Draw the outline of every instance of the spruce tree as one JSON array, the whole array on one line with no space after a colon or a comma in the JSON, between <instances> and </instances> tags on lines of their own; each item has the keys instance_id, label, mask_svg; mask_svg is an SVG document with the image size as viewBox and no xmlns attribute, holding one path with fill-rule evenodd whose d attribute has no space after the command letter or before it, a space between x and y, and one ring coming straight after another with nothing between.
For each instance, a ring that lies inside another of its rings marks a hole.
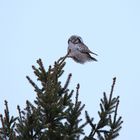
<instances>
[{"instance_id":1,"label":"spruce tree","mask_svg":"<svg viewBox=\"0 0 140 140\"><path fill-rule=\"evenodd\" d=\"M5 101L5 107L4 114L0 115L1 124L0 129L0 140L81 140L79 139L88 140L110 140L114 139L119 136L119 131L123 122L122 117L117 115L118 108L119 102L119 96L113 97L114 86L117 78L113 78L113 83L111 88L111 92L107 95L104 91L103 97L100 101L100 110L98 111L99 117L99 121L94 123L94 118L89 116L88 111L85 111L85 120L81 118L81 112L83 111L85 105L79 100L79 89L80 85L78 83L75 91L68 89L68 88L72 74L69 74L64 85L61 84L60 78L63 74L64 70L66 56L62 58L55 62L53 66L49 66L48 70L46 70L41 59L37 60L38 67L32 65L32 67L37 78L37 81L40 83L39 87L28 75L27 77L28 81L33 87L36 94L36 98L33 103L27 100L26 103L26 107L22 110L19 105L17 108L19 115L15 117L10 115L7 101ZM84 131L86 125L88 125L91 127L91 131L86 135ZM75 96L75 100L72 99L73 96Z\"/></svg>"}]
</instances>

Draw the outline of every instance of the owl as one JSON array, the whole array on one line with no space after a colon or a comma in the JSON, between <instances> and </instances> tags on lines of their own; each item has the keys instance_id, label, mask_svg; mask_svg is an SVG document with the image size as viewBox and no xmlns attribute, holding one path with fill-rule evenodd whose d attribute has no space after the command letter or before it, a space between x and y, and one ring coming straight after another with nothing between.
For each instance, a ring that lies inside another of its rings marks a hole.
<instances>
[{"instance_id":1,"label":"owl","mask_svg":"<svg viewBox=\"0 0 140 140\"><path fill-rule=\"evenodd\" d=\"M81 37L76 35L72 35L68 40L68 53L69 51L68 56L69 57L71 58L78 63L84 64L85 62L92 61L97 61L97 59L90 55L92 54L97 56L97 54L92 52L84 43Z\"/></svg>"}]
</instances>

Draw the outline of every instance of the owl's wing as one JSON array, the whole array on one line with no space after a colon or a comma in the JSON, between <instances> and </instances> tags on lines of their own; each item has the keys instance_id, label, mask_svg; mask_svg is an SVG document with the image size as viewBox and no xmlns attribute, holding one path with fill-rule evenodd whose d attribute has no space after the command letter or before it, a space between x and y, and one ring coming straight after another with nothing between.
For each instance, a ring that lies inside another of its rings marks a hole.
<instances>
[{"instance_id":1,"label":"owl's wing","mask_svg":"<svg viewBox=\"0 0 140 140\"><path fill-rule=\"evenodd\" d=\"M80 43L80 44L77 49L81 52L84 53L90 53L96 55L98 54L94 53L91 51L89 49L84 43Z\"/></svg>"}]
</instances>

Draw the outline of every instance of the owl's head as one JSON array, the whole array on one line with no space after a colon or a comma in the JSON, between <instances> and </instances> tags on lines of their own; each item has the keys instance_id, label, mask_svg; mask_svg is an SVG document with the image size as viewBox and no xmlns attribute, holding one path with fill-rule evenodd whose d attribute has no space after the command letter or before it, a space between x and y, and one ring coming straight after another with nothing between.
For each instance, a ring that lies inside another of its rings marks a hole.
<instances>
[{"instance_id":1,"label":"owl's head","mask_svg":"<svg viewBox=\"0 0 140 140\"><path fill-rule=\"evenodd\" d=\"M71 41L71 43L76 44L83 43L83 41L81 37L76 35L72 35L68 40L68 45Z\"/></svg>"}]
</instances>

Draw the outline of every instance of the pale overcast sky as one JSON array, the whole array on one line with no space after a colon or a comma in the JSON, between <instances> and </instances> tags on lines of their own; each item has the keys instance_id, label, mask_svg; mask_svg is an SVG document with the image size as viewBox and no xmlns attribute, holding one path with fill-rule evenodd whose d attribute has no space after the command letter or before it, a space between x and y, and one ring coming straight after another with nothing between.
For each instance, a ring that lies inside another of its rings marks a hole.
<instances>
[{"instance_id":1,"label":"pale overcast sky","mask_svg":"<svg viewBox=\"0 0 140 140\"><path fill-rule=\"evenodd\" d=\"M34 63L36 66L36 60L41 57L46 68L50 65L53 65L53 62L66 53L67 49L67 39L73 34L80 35L90 49L98 54L98 63L93 62L82 65L76 63L70 59L66 60L65 72L61 79L63 84L69 73L73 74L72 80L69 88L74 89L77 83L81 84L80 93L80 100L87 105L85 108L89 113L90 115L95 117L95 120L98 120L97 112L99 108L99 102L102 95L103 91L109 92L113 77L117 76L117 82L115 88L114 96L120 95L119 115L123 117L124 122L123 127L117 140L124 140L139 139L140 111L140 87L139 89L140 81L140 54L140 0L88 0L84 1L80 0L58 0L60 1L52 0L23 0L25 1L17 0L0 0L0 66L1 64L0 73L0 113L3 113L4 105L4 99L8 100L11 114L17 114L16 107L19 104L23 109L25 106L25 102L28 98L31 102L35 99L35 93L25 77L28 75L37 82L31 68Z\"/></svg>"}]
</instances>

